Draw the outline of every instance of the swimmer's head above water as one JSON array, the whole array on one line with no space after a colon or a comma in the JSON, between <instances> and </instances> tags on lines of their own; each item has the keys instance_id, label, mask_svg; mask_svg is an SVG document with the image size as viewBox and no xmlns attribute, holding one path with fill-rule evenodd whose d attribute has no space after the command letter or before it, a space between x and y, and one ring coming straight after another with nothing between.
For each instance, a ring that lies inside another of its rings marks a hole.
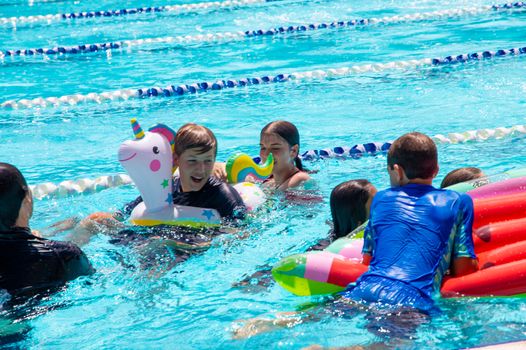
<instances>
[{"instance_id":1,"label":"swimmer's head above water","mask_svg":"<svg viewBox=\"0 0 526 350\"><path fill-rule=\"evenodd\" d=\"M24 216L30 217L32 213L32 203L30 190L24 177L18 169L12 165L7 163L0 163L0 230L4 231L16 226L27 226L26 220L20 220L19 215L23 206L24 201L28 202L25 207L28 207Z\"/></svg>"}]
</instances>

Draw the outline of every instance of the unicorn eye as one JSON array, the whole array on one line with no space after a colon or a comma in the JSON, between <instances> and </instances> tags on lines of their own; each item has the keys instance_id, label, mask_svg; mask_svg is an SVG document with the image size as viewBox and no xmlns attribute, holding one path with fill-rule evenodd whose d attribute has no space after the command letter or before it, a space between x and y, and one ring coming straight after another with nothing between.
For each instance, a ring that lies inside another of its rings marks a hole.
<instances>
[{"instance_id":1,"label":"unicorn eye","mask_svg":"<svg viewBox=\"0 0 526 350\"><path fill-rule=\"evenodd\" d=\"M156 146L154 146L152 150L154 154L158 154L159 152L159 148Z\"/></svg>"}]
</instances>

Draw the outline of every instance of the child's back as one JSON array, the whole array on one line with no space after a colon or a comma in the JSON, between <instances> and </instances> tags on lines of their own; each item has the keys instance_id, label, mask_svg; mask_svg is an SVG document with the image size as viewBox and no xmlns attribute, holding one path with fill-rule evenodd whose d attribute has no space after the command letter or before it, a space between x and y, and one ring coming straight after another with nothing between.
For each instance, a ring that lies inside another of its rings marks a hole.
<instances>
[{"instance_id":1,"label":"child's back","mask_svg":"<svg viewBox=\"0 0 526 350\"><path fill-rule=\"evenodd\" d=\"M387 159L389 176L392 188L378 193L373 200L369 222L364 233L364 263L370 263L370 269L357 282L357 286L349 288L345 295L351 299L369 302L378 302L399 306L408 306L424 310L430 310L435 308L431 295L434 290L438 290L443 276L447 269L451 268L453 274L466 274L477 269L471 233L473 217L473 203L469 197L448 190L438 190L431 186L432 181L438 172L437 151L434 142L426 135L419 133L409 133L398 138L390 147Z\"/></svg>"},{"instance_id":2,"label":"child's back","mask_svg":"<svg viewBox=\"0 0 526 350\"><path fill-rule=\"evenodd\" d=\"M363 253L373 255L369 270L365 275L381 276L400 280L413 286L431 297L433 289L438 290L440 282L449 265L451 251L454 257L474 257L473 251L468 249L470 237L473 215L471 198L453 191L439 190L429 185L413 184L406 185L379 192L373 202L369 224L375 235L367 235Z\"/></svg>"}]
</instances>

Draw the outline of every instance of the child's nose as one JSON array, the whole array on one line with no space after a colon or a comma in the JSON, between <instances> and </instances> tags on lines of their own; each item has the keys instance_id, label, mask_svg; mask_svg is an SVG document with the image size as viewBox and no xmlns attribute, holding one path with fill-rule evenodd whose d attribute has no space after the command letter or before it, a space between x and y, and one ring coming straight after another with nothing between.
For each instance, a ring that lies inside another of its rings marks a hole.
<instances>
[{"instance_id":1,"label":"child's nose","mask_svg":"<svg viewBox=\"0 0 526 350\"><path fill-rule=\"evenodd\" d=\"M206 168L206 166L205 162L198 162L198 166L197 166L199 171L201 172L205 172Z\"/></svg>"}]
</instances>

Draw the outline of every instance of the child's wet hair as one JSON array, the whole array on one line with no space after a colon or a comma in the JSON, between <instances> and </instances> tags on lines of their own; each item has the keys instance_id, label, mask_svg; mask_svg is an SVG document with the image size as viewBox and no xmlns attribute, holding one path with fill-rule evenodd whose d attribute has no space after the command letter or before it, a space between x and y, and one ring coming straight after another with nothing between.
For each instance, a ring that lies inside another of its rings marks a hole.
<instances>
[{"instance_id":1,"label":"child's wet hair","mask_svg":"<svg viewBox=\"0 0 526 350\"><path fill-rule=\"evenodd\" d=\"M390 147L388 152L387 159L388 166L392 169L397 164L402 167L408 179L413 179L417 178L426 179L433 177L438 169L438 162L437 149L433 140L426 135L418 132L413 132L404 135L395 140Z\"/></svg>"},{"instance_id":2,"label":"child's wet hair","mask_svg":"<svg viewBox=\"0 0 526 350\"><path fill-rule=\"evenodd\" d=\"M7 163L0 163L0 230L8 230L15 225L23 201L28 191L28 186L24 177L18 169L12 165Z\"/></svg>"},{"instance_id":3,"label":"child's wet hair","mask_svg":"<svg viewBox=\"0 0 526 350\"><path fill-rule=\"evenodd\" d=\"M261 137L265 134L269 134L273 133L278 135L286 141L290 147L298 144L298 154L294 159L296 167L300 170L304 170L302 162L299 157L300 141L300 137L299 132L295 125L287 121L281 120L271 122L264 127L261 131L260 136Z\"/></svg>"},{"instance_id":4,"label":"child's wet hair","mask_svg":"<svg viewBox=\"0 0 526 350\"><path fill-rule=\"evenodd\" d=\"M346 235L362 224L368 219L367 214L366 204L370 197L372 185L368 180L361 179L344 182L335 187L332 191L330 197L330 205L333 222L333 231L336 237L341 237Z\"/></svg>"},{"instance_id":5,"label":"child's wet hair","mask_svg":"<svg viewBox=\"0 0 526 350\"><path fill-rule=\"evenodd\" d=\"M200 153L205 153L211 150L214 150L214 156L217 156L217 139L211 130L204 126L193 123L187 123L179 128L175 138L174 153L179 156L186 150L196 148L200 150Z\"/></svg>"},{"instance_id":6,"label":"child's wet hair","mask_svg":"<svg viewBox=\"0 0 526 350\"><path fill-rule=\"evenodd\" d=\"M440 188L444 188L460 183L480 178L484 176L484 175L481 169L474 167L462 167L464 168L459 168L452 171L447 174L444 178L441 183Z\"/></svg>"}]
</instances>

